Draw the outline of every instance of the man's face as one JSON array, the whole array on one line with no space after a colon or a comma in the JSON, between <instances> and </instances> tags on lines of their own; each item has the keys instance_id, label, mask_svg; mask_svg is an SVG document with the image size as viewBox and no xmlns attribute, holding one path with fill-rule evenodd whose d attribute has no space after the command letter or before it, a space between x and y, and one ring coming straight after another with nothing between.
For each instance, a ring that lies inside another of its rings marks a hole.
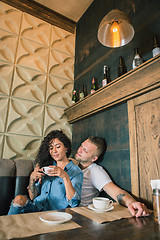
<instances>
[{"instance_id":1,"label":"man's face","mask_svg":"<svg viewBox=\"0 0 160 240\"><path fill-rule=\"evenodd\" d=\"M97 146L91 142L88 139L84 141L78 149L76 154L75 156L76 160L80 162L82 164L87 164L91 165L90 164L98 159L97 154Z\"/></svg>"}]
</instances>

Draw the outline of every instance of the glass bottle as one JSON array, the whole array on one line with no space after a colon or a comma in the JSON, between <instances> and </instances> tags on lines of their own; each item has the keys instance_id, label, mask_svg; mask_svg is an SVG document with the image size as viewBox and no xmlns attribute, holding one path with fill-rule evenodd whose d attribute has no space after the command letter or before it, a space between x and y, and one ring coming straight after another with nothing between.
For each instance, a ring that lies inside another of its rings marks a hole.
<instances>
[{"instance_id":1,"label":"glass bottle","mask_svg":"<svg viewBox=\"0 0 160 240\"><path fill-rule=\"evenodd\" d=\"M118 78L119 77L125 73L127 72L126 66L125 66L123 57L121 55L119 58L118 74Z\"/></svg>"},{"instance_id":2,"label":"glass bottle","mask_svg":"<svg viewBox=\"0 0 160 240\"><path fill-rule=\"evenodd\" d=\"M157 42L157 38L155 35L153 38L153 46L152 53L154 58L156 55L160 54L160 47L159 47Z\"/></svg>"},{"instance_id":3,"label":"glass bottle","mask_svg":"<svg viewBox=\"0 0 160 240\"><path fill-rule=\"evenodd\" d=\"M85 97L84 90L84 86L83 84L80 92L79 95L79 100L81 100Z\"/></svg>"},{"instance_id":4,"label":"glass bottle","mask_svg":"<svg viewBox=\"0 0 160 240\"><path fill-rule=\"evenodd\" d=\"M104 65L104 74L102 82L102 87L106 86L107 84L108 82L109 84L108 71L108 66Z\"/></svg>"},{"instance_id":5,"label":"glass bottle","mask_svg":"<svg viewBox=\"0 0 160 240\"><path fill-rule=\"evenodd\" d=\"M154 218L156 222L160 224L160 189L156 189L158 188L154 189L153 188L153 192L152 196L153 200L153 204Z\"/></svg>"},{"instance_id":6,"label":"glass bottle","mask_svg":"<svg viewBox=\"0 0 160 240\"><path fill-rule=\"evenodd\" d=\"M91 92L90 91L91 94L95 92L96 91L96 87L95 78L94 76L92 79Z\"/></svg>"},{"instance_id":7,"label":"glass bottle","mask_svg":"<svg viewBox=\"0 0 160 240\"><path fill-rule=\"evenodd\" d=\"M77 101L76 90L73 90L72 97L72 104L76 103Z\"/></svg>"},{"instance_id":8,"label":"glass bottle","mask_svg":"<svg viewBox=\"0 0 160 240\"><path fill-rule=\"evenodd\" d=\"M139 55L138 48L136 48L135 51L135 55L133 60L132 67L133 69L137 67L138 66L143 63L143 60L141 56Z\"/></svg>"}]
</instances>

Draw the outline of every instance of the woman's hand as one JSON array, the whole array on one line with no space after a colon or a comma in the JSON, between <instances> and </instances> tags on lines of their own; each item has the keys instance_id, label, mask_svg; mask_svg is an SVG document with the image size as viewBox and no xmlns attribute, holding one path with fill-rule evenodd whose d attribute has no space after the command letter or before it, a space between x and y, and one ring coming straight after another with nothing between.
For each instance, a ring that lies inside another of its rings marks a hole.
<instances>
[{"instance_id":1,"label":"woman's hand","mask_svg":"<svg viewBox=\"0 0 160 240\"><path fill-rule=\"evenodd\" d=\"M75 193L75 191L73 187L70 179L68 175L64 170L59 167L55 166L48 166L51 168L49 169L47 174L50 176L57 176L62 178L63 179L66 191L66 197L69 199L67 200L71 200Z\"/></svg>"},{"instance_id":2,"label":"woman's hand","mask_svg":"<svg viewBox=\"0 0 160 240\"><path fill-rule=\"evenodd\" d=\"M31 172L30 179L28 189L29 195L31 200L33 200L37 195L37 190L35 184L35 183L38 179L41 184L41 179L43 175L44 177L44 174L42 170L41 170L37 165L32 173Z\"/></svg>"},{"instance_id":3,"label":"woman's hand","mask_svg":"<svg viewBox=\"0 0 160 240\"><path fill-rule=\"evenodd\" d=\"M55 166L49 166L50 169L49 169L47 174L50 176L58 176L64 179L65 178L69 175L64 171L64 170L59 167Z\"/></svg>"},{"instance_id":4,"label":"woman's hand","mask_svg":"<svg viewBox=\"0 0 160 240\"><path fill-rule=\"evenodd\" d=\"M32 173L31 173L30 177L30 181L35 182L36 182L38 179L40 183L41 182L41 178L45 175L42 169L40 169L37 165Z\"/></svg>"}]
</instances>

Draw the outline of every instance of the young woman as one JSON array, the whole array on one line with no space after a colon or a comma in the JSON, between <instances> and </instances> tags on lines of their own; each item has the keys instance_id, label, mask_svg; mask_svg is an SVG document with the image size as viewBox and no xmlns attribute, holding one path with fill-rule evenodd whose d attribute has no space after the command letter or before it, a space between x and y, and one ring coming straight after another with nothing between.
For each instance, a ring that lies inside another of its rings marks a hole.
<instances>
[{"instance_id":1,"label":"young woman","mask_svg":"<svg viewBox=\"0 0 160 240\"><path fill-rule=\"evenodd\" d=\"M8 215L23 213L52 210L63 209L69 207L75 207L79 205L81 198L81 190L83 179L83 174L79 167L72 162L68 158L71 152L71 143L68 137L61 131L56 130L49 133L44 139L41 145L35 161L35 167L33 171L30 176L30 180L28 190L30 199L23 195L16 196L11 205ZM47 174L44 173L43 168L45 166L50 166Z\"/></svg>"}]
</instances>

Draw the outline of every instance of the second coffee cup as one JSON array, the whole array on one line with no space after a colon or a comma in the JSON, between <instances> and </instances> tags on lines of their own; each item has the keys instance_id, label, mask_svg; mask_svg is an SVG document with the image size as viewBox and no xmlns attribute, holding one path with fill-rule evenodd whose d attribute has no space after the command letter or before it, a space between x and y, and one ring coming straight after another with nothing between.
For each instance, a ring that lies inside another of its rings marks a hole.
<instances>
[{"instance_id":1,"label":"second coffee cup","mask_svg":"<svg viewBox=\"0 0 160 240\"><path fill-rule=\"evenodd\" d=\"M109 208L113 205L113 201L107 198L101 197L97 197L93 198L93 206L97 209L105 209Z\"/></svg>"}]
</instances>

